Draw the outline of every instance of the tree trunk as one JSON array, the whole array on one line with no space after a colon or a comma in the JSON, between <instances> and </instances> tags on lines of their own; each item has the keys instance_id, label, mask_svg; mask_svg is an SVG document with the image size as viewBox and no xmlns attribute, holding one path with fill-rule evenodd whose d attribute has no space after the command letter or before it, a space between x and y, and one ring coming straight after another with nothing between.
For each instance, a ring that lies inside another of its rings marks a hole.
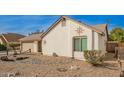
<instances>
[{"instance_id":1,"label":"tree trunk","mask_svg":"<svg viewBox=\"0 0 124 93\"><path fill-rule=\"evenodd\" d=\"M7 57L8 55L8 46L6 49Z\"/></svg>"}]
</instances>

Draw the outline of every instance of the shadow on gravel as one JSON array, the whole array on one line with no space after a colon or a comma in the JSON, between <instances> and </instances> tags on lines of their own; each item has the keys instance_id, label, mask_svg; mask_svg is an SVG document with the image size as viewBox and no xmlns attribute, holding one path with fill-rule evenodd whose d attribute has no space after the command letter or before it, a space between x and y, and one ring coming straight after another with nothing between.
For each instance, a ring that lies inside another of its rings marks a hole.
<instances>
[{"instance_id":1,"label":"shadow on gravel","mask_svg":"<svg viewBox=\"0 0 124 93\"><path fill-rule=\"evenodd\" d=\"M111 63L104 63L101 65L97 67L104 68L106 68L112 70L118 70L118 67L116 63L111 64L113 63L109 64Z\"/></svg>"}]
</instances>

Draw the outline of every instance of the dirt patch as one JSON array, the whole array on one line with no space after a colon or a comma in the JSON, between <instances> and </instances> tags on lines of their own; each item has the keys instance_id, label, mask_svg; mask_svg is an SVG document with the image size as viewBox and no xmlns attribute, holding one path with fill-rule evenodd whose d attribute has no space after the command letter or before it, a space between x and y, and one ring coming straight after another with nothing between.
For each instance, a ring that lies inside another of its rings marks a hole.
<instances>
[{"instance_id":1,"label":"dirt patch","mask_svg":"<svg viewBox=\"0 0 124 93\"><path fill-rule=\"evenodd\" d=\"M73 59L64 57L53 57L49 56L35 55L27 55L21 54L23 55L17 55L17 57L13 57L16 59L18 57L29 57L29 58L22 60L17 60L14 62L6 62L0 61L0 73L9 73L18 72L20 73L16 76L27 77L116 77L120 76L120 72L119 70L118 63L116 61L112 61L112 62L108 60L105 61L105 66L103 67L97 67L93 66L89 63L78 60Z\"/></svg>"}]
</instances>

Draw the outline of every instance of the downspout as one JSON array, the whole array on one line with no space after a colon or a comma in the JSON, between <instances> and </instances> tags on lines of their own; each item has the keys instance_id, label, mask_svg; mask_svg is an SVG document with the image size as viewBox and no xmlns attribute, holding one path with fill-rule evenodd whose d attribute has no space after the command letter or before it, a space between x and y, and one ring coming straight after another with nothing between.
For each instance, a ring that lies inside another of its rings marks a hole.
<instances>
[{"instance_id":1,"label":"downspout","mask_svg":"<svg viewBox=\"0 0 124 93\"><path fill-rule=\"evenodd\" d=\"M43 49L42 45L43 39L42 35L40 36L41 38L41 53L43 56L43 52L42 49L43 51L42 47Z\"/></svg>"},{"instance_id":2,"label":"downspout","mask_svg":"<svg viewBox=\"0 0 124 93\"><path fill-rule=\"evenodd\" d=\"M94 31L92 29L92 50L94 50Z\"/></svg>"},{"instance_id":3,"label":"downspout","mask_svg":"<svg viewBox=\"0 0 124 93\"><path fill-rule=\"evenodd\" d=\"M108 23L106 26L106 30L107 38L107 42L109 39L108 28Z\"/></svg>"}]
</instances>

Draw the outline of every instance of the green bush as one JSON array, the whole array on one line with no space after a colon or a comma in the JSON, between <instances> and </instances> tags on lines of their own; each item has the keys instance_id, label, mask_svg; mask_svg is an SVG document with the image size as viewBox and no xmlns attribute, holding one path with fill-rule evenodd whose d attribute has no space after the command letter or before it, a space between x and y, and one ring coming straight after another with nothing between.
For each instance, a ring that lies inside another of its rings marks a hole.
<instances>
[{"instance_id":1,"label":"green bush","mask_svg":"<svg viewBox=\"0 0 124 93\"><path fill-rule=\"evenodd\" d=\"M0 44L0 51L6 50L6 46L4 44Z\"/></svg>"},{"instance_id":2,"label":"green bush","mask_svg":"<svg viewBox=\"0 0 124 93\"><path fill-rule=\"evenodd\" d=\"M103 61L104 55L101 54L101 51L97 50L85 50L84 52L84 56L87 62L91 63L92 65L97 66L102 65Z\"/></svg>"}]
</instances>

